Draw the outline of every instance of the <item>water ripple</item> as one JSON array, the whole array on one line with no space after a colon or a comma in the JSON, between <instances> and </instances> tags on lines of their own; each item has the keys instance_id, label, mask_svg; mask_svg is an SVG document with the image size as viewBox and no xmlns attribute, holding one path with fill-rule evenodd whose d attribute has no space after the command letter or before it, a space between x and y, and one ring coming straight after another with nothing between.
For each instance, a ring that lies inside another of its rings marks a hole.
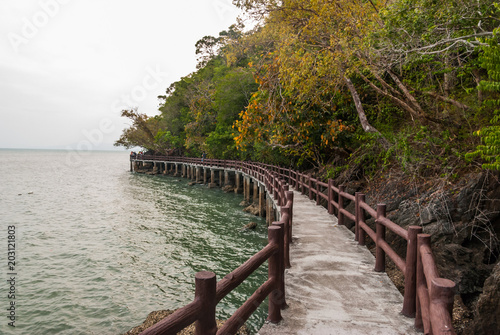
<instances>
[{"instance_id":1,"label":"water ripple","mask_svg":"<svg viewBox=\"0 0 500 335\"><path fill-rule=\"evenodd\" d=\"M187 180L167 177L138 175L128 173L127 153L93 153L81 156L82 161L79 166L66 166L66 151L22 151L0 150L2 183L0 183L0 214L2 231L9 225L16 225L18 262L17 295L18 316L16 334L121 334L141 322L151 310L174 309L192 301L194 294L194 273L204 270L214 271L219 279L245 261L266 243L266 222L243 212L238 205L242 197L199 186L187 187ZM264 265L247 281L221 301L218 307L218 317L227 318L266 278L267 271ZM262 306L250 320L253 328L258 328L265 318L266 306ZM259 225L256 231L241 232L239 228L252 221L257 221ZM3 321L0 325L0 334L15 333ZM6 295L0 292L0 302L3 307L8 303Z\"/></svg>"}]
</instances>

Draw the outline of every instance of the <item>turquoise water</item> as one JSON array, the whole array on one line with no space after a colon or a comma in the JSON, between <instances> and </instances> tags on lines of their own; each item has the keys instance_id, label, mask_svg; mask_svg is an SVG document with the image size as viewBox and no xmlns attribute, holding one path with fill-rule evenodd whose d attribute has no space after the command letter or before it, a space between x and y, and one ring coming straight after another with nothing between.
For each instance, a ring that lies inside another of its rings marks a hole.
<instances>
[{"instance_id":1,"label":"turquoise water","mask_svg":"<svg viewBox=\"0 0 500 335\"><path fill-rule=\"evenodd\" d=\"M175 309L192 301L194 294L194 274L199 271L214 271L219 279L237 267L265 245L267 233L264 220L243 212L239 205L242 195L226 194L218 189L209 189L200 185L189 187L185 179L179 178L133 174L129 172L128 152L98 152L79 154L57 151L0 150L0 227L4 242L0 243L0 268L3 283L0 287L0 305L3 312L0 321L0 334L120 334L141 323L150 311L164 309ZM227 318L268 277L265 264L235 292L231 294L218 305L218 318ZM8 227L15 227L15 272L8 268ZM266 317L267 306L261 306L249 322L253 330L258 329ZM15 301L15 328L8 326L10 301ZM7 298L11 288L7 280L13 276L8 274L15 273L15 299ZM241 226L253 221L259 223L256 231L240 231Z\"/></svg>"}]
</instances>

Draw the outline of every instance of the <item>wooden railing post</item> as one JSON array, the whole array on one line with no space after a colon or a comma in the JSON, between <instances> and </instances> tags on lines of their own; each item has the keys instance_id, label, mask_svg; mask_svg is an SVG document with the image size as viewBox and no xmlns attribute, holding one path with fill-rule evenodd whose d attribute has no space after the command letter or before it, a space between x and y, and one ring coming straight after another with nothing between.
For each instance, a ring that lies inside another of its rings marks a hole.
<instances>
[{"instance_id":1,"label":"wooden railing post","mask_svg":"<svg viewBox=\"0 0 500 335\"><path fill-rule=\"evenodd\" d=\"M436 335L455 334L452 324L452 319L455 288L455 283L448 279L440 278L436 278L431 281L430 296L430 305L429 309L431 322L432 333Z\"/></svg>"},{"instance_id":2,"label":"wooden railing post","mask_svg":"<svg viewBox=\"0 0 500 335\"><path fill-rule=\"evenodd\" d=\"M290 224L290 208L286 206L282 206L284 207L281 207L281 220L284 224L284 258L285 268L291 268L289 252L290 248L290 235L289 237L290 228L289 230Z\"/></svg>"},{"instance_id":3,"label":"wooden railing post","mask_svg":"<svg viewBox=\"0 0 500 335\"><path fill-rule=\"evenodd\" d=\"M195 301L197 300L201 302L201 309L203 312L199 315L195 325L195 335L215 335L217 331L216 318L215 319L216 305L216 277L215 273L205 271L196 273L195 278Z\"/></svg>"},{"instance_id":4,"label":"wooden railing post","mask_svg":"<svg viewBox=\"0 0 500 335\"><path fill-rule=\"evenodd\" d=\"M342 212L342 211L344 208L344 203L343 198L341 194L344 192L345 192L346 187L345 185L341 185L339 186L338 205L338 225L344 225L344 215Z\"/></svg>"},{"instance_id":5,"label":"wooden railing post","mask_svg":"<svg viewBox=\"0 0 500 335\"><path fill-rule=\"evenodd\" d=\"M422 331L427 330L427 334L429 330L428 309L428 301L421 301L420 296L420 292L424 290L427 291L427 288L420 249L424 245L430 245L430 234L419 234L417 237L417 250L416 283L417 292L416 297L416 313L415 318L414 325L417 330Z\"/></svg>"},{"instance_id":6,"label":"wooden railing post","mask_svg":"<svg viewBox=\"0 0 500 335\"><path fill-rule=\"evenodd\" d=\"M356 203L357 203L358 211L357 226L358 244L362 246L366 245L365 244L365 238L366 234L360 223L362 222L365 223L365 217L366 219L365 211L361 206L362 203L365 203L365 194L359 193L358 192L358 197Z\"/></svg>"},{"instance_id":7,"label":"wooden railing post","mask_svg":"<svg viewBox=\"0 0 500 335\"><path fill-rule=\"evenodd\" d=\"M289 227L288 235L289 239L289 244L293 243L292 242L292 237L293 217L293 208L294 196L294 192L292 191L288 191L286 194L287 203L289 203L290 208Z\"/></svg>"},{"instance_id":8,"label":"wooden railing post","mask_svg":"<svg viewBox=\"0 0 500 335\"><path fill-rule=\"evenodd\" d=\"M328 197L328 203L327 210L328 208L328 213L332 215L334 214L334 210L333 209L334 207L332 203L333 201L333 181L332 179L328 179L328 193L327 191Z\"/></svg>"},{"instance_id":9,"label":"wooden railing post","mask_svg":"<svg viewBox=\"0 0 500 335\"><path fill-rule=\"evenodd\" d=\"M320 189L318 180L316 178L316 183L315 187L316 193L316 205L318 206L320 203Z\"/></svg>"},{"instance_id":10,"label":"wooden railing post","mask_svg":"<svg viewBox=\"0 0 500 335\"><path fill-rule=\"evenodd\" d=\"M285 206L287 202L287 193L289 190L289 185L287 184L286 183L283 187L282 199L282 203L281 206Z\"/></svg>"},{"instance_id":11,"label":"wooden railing post","mask_svg":"<svg viewBox=\"0 0 500 335\"><path fill-rule=\"evenodd\" d=\"M308 195L310 200L312 200L312 187L311 174L309 174L308 177L308 192L309 190Z\"/></svg>"},{"instance_id":12,"label":"wooden railing post","mask_svg":"<svg viewBox=\"0 0 500 335\"><path fill-rule=\"evenodd\" d=\"M409 317L414 317L416 309L416 274L417 252L417 235L422 232L422 227L416 226L408 226L408 238L407 245L406 262L405 281L404 298L402 314Z\"/></svg>"},{"instance_id":13,"label":"wooden railing post","mask_svg":"<svg viewBox=\"0 0 500 335\"><path fill-rule=\"evenodd\" d=\"M285 295L283 290L284 286L284 274L283 251L283 223L278 222L271 225L268 229L268 235L269 243L278 244L278 251L268 259L268 275L269 279L274 281L274 288L269 296L268 315L268 320L273 323L277 323L282 320L281 313L282 307L286 304L285 299Z\"/></svg>"},{"instance_id":14,"label":"wooden railing post","mask_svg":"<svg viewBox=\"0 0 500 335\"><path fill-rule=\"evenodd\" d=\"M278 180L275 174L273 176L273 196L276 201L278 198Z\"/></svg>"},{"instance_id":15,"label":"wooden railing post","mask_svg":"<svg viewBox=\"0 0 500 335\"><path fill-rule=\"evenodd\" d=\"M304 195L305 195L306 189L306 175L302 173L300 174L301 186L300 184L301 189L301 193Z\"/></svg>"},{"instance_id":16,"label":"wooden railing post","mask_svg":"<svg viewBox=\"0 0 500 335\"><path fill-rule=\"evenodd\" d=\"M385 251L380 247L380 243L385 240L386 230L385 226L379 222L380 219L385 218L386 214L386 204L377 204L376 231L376 238L377 236L376 245L376 260L375 267L374 271L379 272L385 272Z\"/></svg>"}]
</instances>

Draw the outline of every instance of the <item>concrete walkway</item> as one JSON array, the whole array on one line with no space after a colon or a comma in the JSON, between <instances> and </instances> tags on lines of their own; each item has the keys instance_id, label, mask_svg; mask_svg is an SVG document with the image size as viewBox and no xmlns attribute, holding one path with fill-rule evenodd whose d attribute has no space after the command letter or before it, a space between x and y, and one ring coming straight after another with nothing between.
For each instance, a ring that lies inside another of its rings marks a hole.
<instances>
[{"instance_id":1,"label":"concrete walkway","mask_svg":"<svg viewBox=\"0 0 500 335\"><path fill-rule=\"evenodd\" d=\"M413 319L407 318L400 314L403 298L386 274L373 271L375 259L366 247L358 246L354 239L354 234L343 226L338 226L336 217L328 214L327 210L297 192L294 192L293 229L293 242L290 253L292 267L286 271L285 277L287 309L282 311L283 320L277 325L266 323L259 331L258 335L285 334L312 334L316 335L329 334L418 334L413 327Z\"/></svg>"}]
</instances>

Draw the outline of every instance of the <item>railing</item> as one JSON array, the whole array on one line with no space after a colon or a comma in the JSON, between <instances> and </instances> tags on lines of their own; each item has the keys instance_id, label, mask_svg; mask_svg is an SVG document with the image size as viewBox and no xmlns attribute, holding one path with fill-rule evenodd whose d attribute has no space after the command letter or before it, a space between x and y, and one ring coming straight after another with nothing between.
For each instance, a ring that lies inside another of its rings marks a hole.
<instances>
[{"instance_id":1,"label":"railing","mask_svg":"<svg viewBox=\"0 0 500 335\"><path fill-rule=\"evenodd\" d=\"M216 275L212 272L198 272L195 276L195 297L194 301L178 310L166 318L142 332L141 335L175 334L189 325L195 322L195 333L210 335L234 334L257 308L268 295L269 297L269 321L276 323L281 320L281 309L284 303L284 295L282 289L284 285L283 240L283 229L282 224L268 227L268 237L269 243L264 248L235 270L216 283ZM258 288L254 294L226 321L224 325L217 331L215 315L217 303L240 284L268 259L268 280Z\"/></svg>"},{"instance_id":2,"label":"railing","mask_svg":"<svg viewBox=\"0 0 500 335\"><path fill-rule=\"evenodd\" d=\"M409 226L407 230L386 218L386 206L382 204L377 205L377 210L372 209L365 201L365 195L358 192L354 195L347 193L345 185L335 187L331 179L326 183L303 173L289 169L262 163L205 159L180 157L162 156L145 156L135 159L157 161L185 163L219 168L239 170L255 178L265 184L267 190L281 207L281 221L284 231L283 254L285 267L290 267L289 246L292 241L293 192L288 191L288 183L298 191L306 195L318 205L326 204L327 212L337 215L339 225L344 225L346 219L354 222L354 236L359 245L366 245L366 234L375 242L375 272L385 272L385 256L387 255L404 274L405 282L402 314L415 318L415 326L426 334L455 334L451 324L451 314L455 284L449 280L440 278L432 254L429 235L423 234L420 226ZM406 257L404 259L394 251L386 241L386 228L407 241ZM375 220L375 231L367 225L367 215ZM355 202L354 213L349 212L346 208L347 201Z\"/></svg>"},{"instance_id":3,"label":"railing","mask_svg":"<svg viewBox=\"0 0 500 335\"><path fill-rule=\"evenodd\" d=\"M216 275L212 272L200 272L195 275L195 297L194 301L178 310L166 318L141 333L143 335L175 334L189 325L195 322L196 334L219 335L235 334L268 295L269 297L268 321L276 323L282 319L280 310L286 307L284 277L284 269L290 266L289 253L289 245L291 241L291 232L293 201L293 192L289 191L285 182L278 178L277 174L267 169L263 164L209 159L188 158L184 157L152 156L141 155L130 158L138 160L183 163L238 170L245 172L266 185L268 193L272 195L281 209L281 220L273 223L268 229L268 245L235 270L216 283ZM268 278L242 306L230 317L217 332L215 316L216 305L229 293L237 287L267 260L268 262Z\"/></svg>"}]
</instances>

